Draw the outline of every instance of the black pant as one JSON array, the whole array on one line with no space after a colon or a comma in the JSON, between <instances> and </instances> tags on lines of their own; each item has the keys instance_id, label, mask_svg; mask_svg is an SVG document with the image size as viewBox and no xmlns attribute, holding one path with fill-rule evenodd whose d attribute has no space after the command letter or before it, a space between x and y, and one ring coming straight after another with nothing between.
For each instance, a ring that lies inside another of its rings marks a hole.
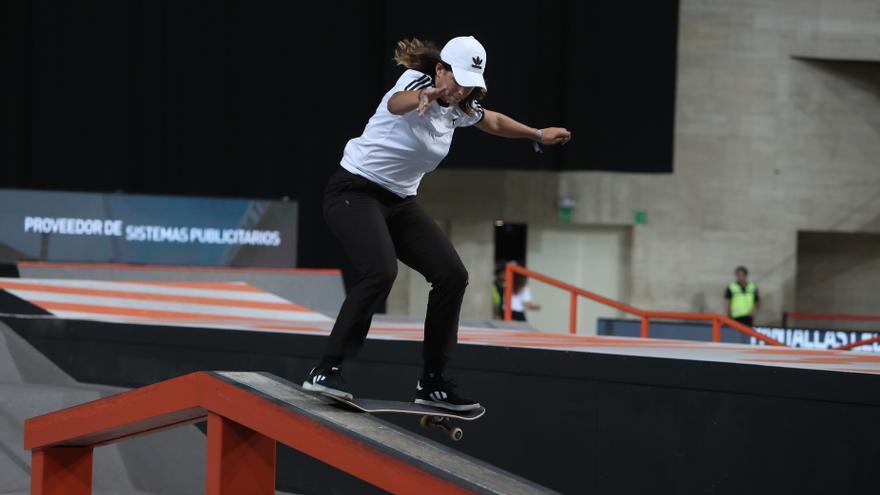
<instances>
[{"instance_id":1,"label":"black pant","mask_svg":"<svg viewBox=\"0 0 880 495\"><path fill-rule=\"evenodd\" d=\"M753 327L754 325L754 320L753 316L749 315L750 316L744 316L736 318L732 318L736 321L745 325L749 327Z\"/></svg>"},{"instance_id":2,"label":"black pant","mask_svg":"<svg viewBox=\"0 0 880 495\"><path fill-rule=\"evenodd\" d=\"M403 198L364 178L341 169L331 177L326 189L323 206L325 219L332 232L339 240L356 273L329 338L324 359L324 364L337 364L355 355L366 338L373 315L389 294L397 273L397 259L421 273L431 285L425 323L423 354L427 371L441 371L450 358L456 342L460 310L468 279L468 273L448 238L438 226L411 197Z\"/></svg>"}]
</instances>

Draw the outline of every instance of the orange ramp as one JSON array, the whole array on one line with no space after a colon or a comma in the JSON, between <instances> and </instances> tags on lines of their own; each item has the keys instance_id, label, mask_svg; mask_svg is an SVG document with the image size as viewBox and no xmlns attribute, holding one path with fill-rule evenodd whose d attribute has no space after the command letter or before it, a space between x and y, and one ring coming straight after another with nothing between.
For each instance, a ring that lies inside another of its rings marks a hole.
<instances>
[{"instance_id":1,"label":"orange ramp","mask_svg":"<svg viewBox=\"0 0 880 495\"><path fill-rule=\"evenodd\" d=\"M208 420L206 493L210 495L253 494L274 494L276 441L284 444L392 493L495 494L527 495L555 493L550 490L371 416L343 410L305 392L298 386L268 373L252 372L197 372L138 389L29 419L25 423L24 446L33 452L31 494L36 495L91 494L92 454L94 447L159 430Z\"/></svg>"}]
</instances>

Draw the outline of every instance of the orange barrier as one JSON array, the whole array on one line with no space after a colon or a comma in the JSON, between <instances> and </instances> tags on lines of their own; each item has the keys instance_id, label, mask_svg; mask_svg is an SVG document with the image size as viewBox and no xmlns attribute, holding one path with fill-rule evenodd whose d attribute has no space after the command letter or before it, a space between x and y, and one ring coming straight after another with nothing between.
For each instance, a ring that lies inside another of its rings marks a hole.
<instances>
[{"instance_id":1,"label":"orange barrier","mask_svg":"<svg viewBox=\"0 0 880 495\"><path fill-rule=\"evenodd\" d=\"M783 326L788 327L788 318L801 319L837 321L845 321L880 322L880 316L872 315L833 314L826 313L786 312L783 315ZM863 345L868 345L880 342L880 336L871 338L832 348L834 350L850 350Z\"/></svg>"},{"instance_id":2,"label":"orange barrier","mask_svg":"<svg viewBox=\"0 0 880 495\"><path fill-rule=\"evenodd\" d=\"M430 466L390 453L381 446L366 442L321 420L298 404L295 390L285 385L276 397L243 386L225 377L235 373L197 372L138 389L25 420L24 447L32 451L31 495L87 495L91 493L93 448L140 435L208 419L206 493L210 495L275 495L275 442L280 442L392 493L421 494L425 493L470 494L474 492L443 476ZM236 373L265 380L281 380L271 375L257 373Z\"/></svg>"},{"instance_id":3,"label":"orange barrier","mask_svg":"<svg viewBox=\"0 0 880 495\"><path fill-rule=\"evenodd\" d=\"M771 345L782 346L785 345L756 331L752 328L733 320L726 316L712 313L697 313L650 311L642 310L574 286L542 274L524 268L514 263L507 263L505 272L504 319L508 321L512 321L512 311L511 304L514 274L518 274L535 279L564 290L570 292L569 334L576 334L578 297L583 297L614 308L622 312L640 317L641 321L641 338L648 338L650 334L650 319L673 319L711 321L713 326L712 342L719 342L721 338L721 327L726 326Z\"/></svg>"},{"instance_id":4,"label":"orange barrier","mask_svg":"<svg viewBox=\"0 0 880 495\"><path fill-rule=\"evenodd\" d=\"M880 342L880 336L872 338L866 339L848 344L832 348L834 350L851 350L857 347L865 345L869 345Z\"/></svg>"}]
</instances>

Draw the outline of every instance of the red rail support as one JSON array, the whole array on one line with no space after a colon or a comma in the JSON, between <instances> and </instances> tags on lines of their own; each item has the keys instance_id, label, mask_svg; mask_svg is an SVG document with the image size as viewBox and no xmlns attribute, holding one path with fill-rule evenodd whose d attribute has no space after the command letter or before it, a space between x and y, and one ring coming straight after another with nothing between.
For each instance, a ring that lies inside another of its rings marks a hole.
<instances>
[{"instance_id":1,"label":"red rail support","mask_svg":"<svg viewBox=\"0 0 880 495\"><path fill-rule=\"evenodd\" d=\"M735 321L723 315L710 313L704 314L698 313L652 311L641 310L623 303L610 299L550 277L524 268L514 263L508 263L506 267L505 280L505 320L510 321L511 317L510 301L513 289L513 277L515 273L535 279L569 292L573 301L578 297L583 297L616 309L621 312L637 316L641 319L640 334L641 338L649 338L650 332L650 319L697 320L713 322L713 341L720 341L720 330L722 325L746 334L769 345L782 346L785 345L756 331L752 328Z\"/></svg>"},{"instance_id":2,"label":"red rail support","mask_svg":"<svg viewBox=\"0 0 880 495\"><path fill-rule=\"evenodd\" d=\"M35 451L32 456L31 477L31 494L38 494L91 495L92 481L93 448L89 446L85 447L69 447L57 446Z\"/></svg>"},{"instance_id":3,"label":"red rail support","mask_svg":"<svg viewBox=\"0 0 880 495\"><path fill-rule=\"evenodd\" d=\"M865 345L869 345L880 342L880 336L876 337L870 338L844 345L833 348L833 350L851 350L857 347Z\"/></svg>"},{"instance_id":4,"label":"red rail support","mask_svg":"<svg viewBox=\"0 0 880 495\"><path fill-rule=\"evenodd\" d=\"M573 335L577 333L577 311L578 297L576 293L571 293L570 298L570 306L569 329L569 333Z\"/></svg>"},{"instance_id":5,"label":"red rail support","mask_svg":"<svg viewBox=\"0 0 880 495\"><path fill-rule=\"evenodd\" d=\"M233 495L246 493L254 495L275 495L275 469L276 441L272 439L216 414L210 413L208 417L206 494L211 495Z\"/></svg>"},{"instance_id":6,"label":"red rail support","mask_svg":"<svg viewBox=\"0 0 880 495\"><path fill-rule=\"evenodd\" d=\"M504 305L504 318L507 322L512 320L512 310L511 306L513 289L514 278L513 271L508 268L505 272L505 282Z\"/></svg>"}]
</instances>

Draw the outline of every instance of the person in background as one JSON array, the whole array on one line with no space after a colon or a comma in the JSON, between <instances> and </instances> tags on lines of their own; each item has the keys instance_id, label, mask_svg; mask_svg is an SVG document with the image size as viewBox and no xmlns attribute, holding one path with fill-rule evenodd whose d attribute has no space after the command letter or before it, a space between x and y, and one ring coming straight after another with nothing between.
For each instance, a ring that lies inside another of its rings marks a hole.
<instances>
[{"instance_id":1,"label":"person in background","mask_svg":"<svg viewBox=\"0 0 880 495\"><path fill-rule=\"evenodd\" d=\"M504 303L505 277L505 267L503 263L500 263L496 265L494 273L495 277L492 288L493 317L496 319L503 320L504 316L503 301Z\"/></svg>"},{"instance_id":2,"label":"person in background","mask_svg":"<svg viewBox=\"0 0 880 495\"><path fill-rule=\"evenodd\" d=\"M725 293L726 307L727 314L733 319L751 328L754 324L754 315L759 308L760 302L758 290L755 284L748 281L748 269L744 266L738 266L735 271L736 281L730 284L727 288Z\"/></svg>"},{"instance_id":3,"label":"person in background","mask_svg":"<svg viewBox=\"0 0 880 495\"><path fill-rule=\"evenodd\" d=\"M514 274L513 293L511 299L511 307L512 319L515 321L526 321L526 310L540 310L540 305L533 302L532 296L529 288L527 284L527 277L519 274Z\"/></svg>"},{"instance_id":4,"label":"person in background","mask_svg":"<svg viewBox=\"0 0 880 495\"><path fill-rule=\"evenodd\" d=\"M511 297L511 316L514 321L526 321L525 314L526 310L540 310L540 305L533 303L531 293L527 285L527 278L519 274L514 274L514 291ZM495 319L504 320L504 303L506 279L505 264L503 263L496 265L495 278L492 289L492 299Z\"/></svg>"}]
</instances>

